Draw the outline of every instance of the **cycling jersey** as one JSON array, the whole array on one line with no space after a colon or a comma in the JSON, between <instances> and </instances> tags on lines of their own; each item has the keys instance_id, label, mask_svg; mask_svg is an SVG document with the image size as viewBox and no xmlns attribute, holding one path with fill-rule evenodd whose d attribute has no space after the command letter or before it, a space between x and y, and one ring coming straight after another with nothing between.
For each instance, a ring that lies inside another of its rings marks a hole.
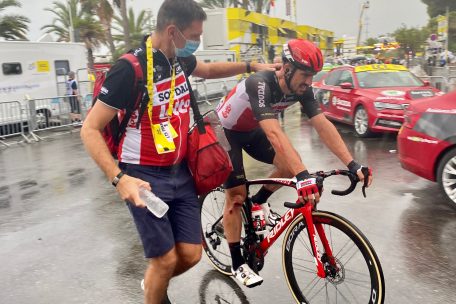
<instances>
[{"instance_id":1,"label":"cycling jersey","mask_svg":"<svg viewBox=\"0 0 456 304\"><path fill-rule=\"evenodd\" d=\"M321 113L320 108L313 94L312 88L308 88L302 96L282 94L275 71L262 71L254 74L237 84L225 98L221 102L217 108L217 112L221 121L222 125L225 129L244 132L250 131L259 127L258 122L265 119L277 118L278 113L284 110L291 105L297 102L301 103L305 112L309 118Z\"/></svg>"},{"instance_id":2,"label":"cycling jersey","mask_svg":"<svg viewBox=\"0 0 456 304\"><path fill-rule=\"evenodd\" d=\"M119 161L124 163L144 165L167 166L179 163L186 156L187 138L190 121L189 109L190 103L190 96L186 79L193 71L196 66L196 56L184 57L173 63L176 72L175 77L174 111L170 119L171 124L178 134L174 141L176 148L174 152L163 154L157 154L151 129L151 125L147 111L142 115L139 129L135 128L139 110L137 108L132 114L124 135L120 142L119 153ZM100 92L99 99L107 105L120 110L125 109L134 89L134 70L128 62L121 60L116 63L108 73L106 79ZM160 50L154 50L153 54L154 68L154 84L153 119L154 123L167 121L166 112L170 102L171 68L170 61ZM138 58L144 62L141 66L145 67L145 44L134 51Z\"/></svg>"}]
</instances>

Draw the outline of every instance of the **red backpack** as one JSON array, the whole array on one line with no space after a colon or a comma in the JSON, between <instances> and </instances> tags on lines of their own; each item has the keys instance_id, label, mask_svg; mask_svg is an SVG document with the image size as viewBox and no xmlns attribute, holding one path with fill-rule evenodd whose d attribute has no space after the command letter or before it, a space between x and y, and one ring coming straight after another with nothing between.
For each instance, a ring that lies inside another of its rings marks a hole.
<instances>
[{"instance_id":1,"label":"red backpack","mask_svg":"<svg viewBox=\"0 0 456 304\"><path fill-rule=\"evenodd\" d=\"M118 111L117 116L112 119L105 127L102 133L104 139L107 145L109 150L114 158L118 160L118 154L117 156L120 141L125 132L128 123L133 112L139 107L140 110L136 124L136 128L139 128L139 123L147 105L147 98L143 98L148 94L144 94L145 88L143 69L139 60L138 57L130 53L122 55L119 60L124 60L130 63L134 71L135 75L134 86L135 90L131 96L135 97L128 101L127 106L125 110ZM106 77L106 72L98 74L94 86L92 106L94 105L97 100Z\"/></svg>"}]
</instances>

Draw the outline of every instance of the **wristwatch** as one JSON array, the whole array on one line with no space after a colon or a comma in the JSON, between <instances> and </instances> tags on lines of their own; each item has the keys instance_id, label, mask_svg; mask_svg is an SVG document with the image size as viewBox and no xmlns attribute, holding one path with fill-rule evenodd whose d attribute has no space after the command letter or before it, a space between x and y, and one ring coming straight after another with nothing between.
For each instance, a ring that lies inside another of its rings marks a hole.
<instances>
[{"instance_id":1,"label":"wristwatch","mask_svg":"<svg viewBox=\"0 0 456 304\"><path fill-rule=\"evenodd\" d=\"M252 72L251 69L251 62L250 61L246 61L246 71L247 73L251 73Z\"/></svg>"},{"instance_id":2,"label":"wristwatch","mask_svg":"<svg viewBox=\"0 0 456 304\"><path fill-rule=\"evenodd\" d=\"M115 187L117 187L118 182L119 184L120 179L124 174L123 170L122 172L121 170L120 173L116 175L112 181L112 185Z\"/></svg>"}]
</instances>

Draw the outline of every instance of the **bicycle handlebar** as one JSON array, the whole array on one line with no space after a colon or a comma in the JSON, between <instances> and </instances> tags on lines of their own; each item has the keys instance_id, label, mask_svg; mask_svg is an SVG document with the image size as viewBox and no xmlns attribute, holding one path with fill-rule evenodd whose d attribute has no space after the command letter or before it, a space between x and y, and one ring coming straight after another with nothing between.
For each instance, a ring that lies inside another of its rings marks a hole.
<instances>
[{"instance_id":1,"label":"bicycle handlebar","mask_svg":"<svg viewBox=\"0 0 456 304\"><path fill-rule=\"evenodd\" d=\"M353 173L348 170L332 170L330 171L318 171L310 175L314 176L317 180L317 185L320 190L320 192L323 187L323 180L331 176L340 175L347 176L350 180L350 184L348 188L344 190L332 190L331 193L335 195L344 196L349 194L354 191L356 187L358 182L360 181L357 175ZM361 169L365 177L363 186L362 191L365 198L366 196L365 189L368 184L368 178L369 172L368 168L364 167ZM284 205L285 207L295 209L301 208L304 205L297 203L285 202Z\"/></svg>"},{"instance_id":2,"label":"bicycle handlebar","mask_svg":"<svg viewBox=\"0 0 456 304\"><path fill-rule=\"evenodd\" d=\"M341 175L346 176L350 179L350 184L348 188L344 190L332 190L331 193L335 195L344 196L349 194L354 191L356 187L358 182L360 181L357 175L353 173L348 170L333 170L325 172L321 171L315 172L314 174L317 178L317 183L320 182L319 186L323 187L323 180L328 177L335 175ZM368 179L369 173L368 168L364 167L361 169L365 177L364 183L362 188L363 196L366 197L365 189L368 184Z\"/></svg>"}]
</instances>

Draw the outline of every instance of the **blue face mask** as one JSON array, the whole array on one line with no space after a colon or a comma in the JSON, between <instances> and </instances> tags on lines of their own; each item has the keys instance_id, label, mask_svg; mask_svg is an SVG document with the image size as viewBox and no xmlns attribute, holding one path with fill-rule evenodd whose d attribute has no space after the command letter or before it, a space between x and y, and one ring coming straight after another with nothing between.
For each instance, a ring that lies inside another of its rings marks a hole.
<instances>
[{"instance_id":1,"label":"blue face mask","mask_svg":"<svg viewBox=\"0 0 456 304\"><path fill-rule=\"evenodd\" d=\"M198 48L200 44L200 41L186 40L186 44L185 44L184 48L176 48L176 56L181 57L188 57L192 55Z\"/></svg>"},{"instance_id":2,"label":"blue face mask","mask_svg":"<svg viewBox=\"0 0 456 304\"><path fill-rule=\"evenodd\" d=\"M200 41L188 40L186 38L186 43L184 47L185 48L177 48L176 46L176 56L179 57L188 57L192 55L198 48L200 44ZM185 37L181 32L181 34L185 39Z\"/></svg>"}]
</instances>

